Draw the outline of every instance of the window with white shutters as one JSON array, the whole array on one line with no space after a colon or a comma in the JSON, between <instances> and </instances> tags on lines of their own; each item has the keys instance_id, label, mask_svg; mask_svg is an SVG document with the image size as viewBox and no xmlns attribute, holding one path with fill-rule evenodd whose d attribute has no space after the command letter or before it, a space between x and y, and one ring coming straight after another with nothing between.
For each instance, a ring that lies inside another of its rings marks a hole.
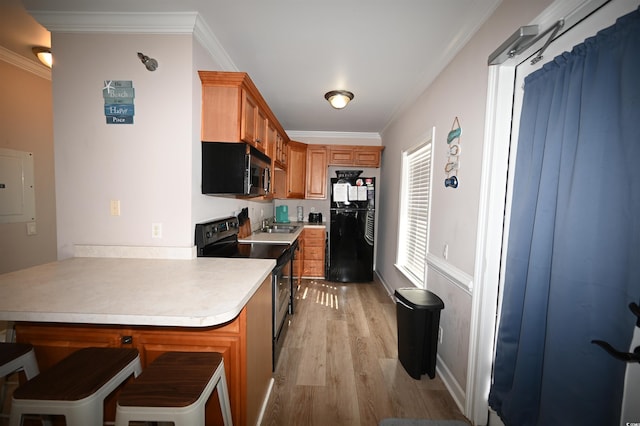
<instances>
[{"instance_id":1,"label":"window with white shutters","mask_svg":"<svg viewBox=\"0 0 640 426\"><path fill-rule=\"evenodd\" d=\"M425 269L427 249L430 202L432 143L432 139L416 147L403 152L402 163L402 174L398 245L396 266L418 287L425 288Z\"/></svg>"}]
</instances>

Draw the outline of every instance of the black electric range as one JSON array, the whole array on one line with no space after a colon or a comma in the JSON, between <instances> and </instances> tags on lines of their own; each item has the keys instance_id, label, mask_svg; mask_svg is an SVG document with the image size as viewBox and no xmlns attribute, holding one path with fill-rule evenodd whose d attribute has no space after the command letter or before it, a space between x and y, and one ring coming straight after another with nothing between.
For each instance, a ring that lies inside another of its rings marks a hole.
<instances>
[{"instance_id":1,"label":"black electric range","mask_svg":"<svg viewBox=\"0 0 640 426\"><path fill-rule=\"evenodd\" d=\"M293 264L292 260L297 246L297 241L293 244L245 243L238 242L239 220L234 216L202 223L196 224L195 229L195 241L198 257L273 259L276 260L276 265L272 272L272 306L273 370L275 371L276 364L289 323L287 316L293 313Z\"/></svg>"},{"instance_id":2,"label":"black electric range","mask_svg":"<svg viewBox=\"0 0 640 426\"><path fill-rule=\"evenodd\" d=\"M197 257L251 258L272 259L279 260L284 253L289 249L289 245L285 244L253 243L242 243L238 242L239 221L237 217L232 216L225 218L197 224L195 228L195 242L197 249Z\"/></svg>"}]
</instances>

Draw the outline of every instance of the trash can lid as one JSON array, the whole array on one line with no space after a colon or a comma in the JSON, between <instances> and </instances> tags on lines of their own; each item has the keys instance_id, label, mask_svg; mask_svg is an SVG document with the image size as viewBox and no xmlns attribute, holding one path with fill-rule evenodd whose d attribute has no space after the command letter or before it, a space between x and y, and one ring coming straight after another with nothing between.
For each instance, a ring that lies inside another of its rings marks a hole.
<instances>
[{"instance_id":1,"label":"trash can lid","mask_svg":"<svg viewBox=\"0 0 640 426\"><path fill-rule=\"evenodd\" d=\"M400 288L395 290L395 297L412 308L419 309L430 309L428 310L444 309L444 303L437 295L430 291L423 289L412 287L407 288Z\"/></svg>"}]
</instances>

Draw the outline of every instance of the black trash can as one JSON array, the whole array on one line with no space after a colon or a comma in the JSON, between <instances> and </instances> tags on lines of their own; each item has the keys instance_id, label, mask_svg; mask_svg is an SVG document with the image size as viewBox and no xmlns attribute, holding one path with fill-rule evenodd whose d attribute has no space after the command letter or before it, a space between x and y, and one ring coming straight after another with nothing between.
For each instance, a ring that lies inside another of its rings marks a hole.
<instances>
[{"instance_id":1,"label":"black trash can","mask_svg":"<svg viewBox=\"0 0 640 426\"><path fill-rule=\"evenodd\" d=\"M432 380L435 376L435 371L440 313L444 306L443 301L435 294L427 290L411 287L413 288L400 288L395 291L397 318L398 340L398 356L401 363L410 376L419 381L422 374L428 374Z\"/></svg>"}]
</instances>

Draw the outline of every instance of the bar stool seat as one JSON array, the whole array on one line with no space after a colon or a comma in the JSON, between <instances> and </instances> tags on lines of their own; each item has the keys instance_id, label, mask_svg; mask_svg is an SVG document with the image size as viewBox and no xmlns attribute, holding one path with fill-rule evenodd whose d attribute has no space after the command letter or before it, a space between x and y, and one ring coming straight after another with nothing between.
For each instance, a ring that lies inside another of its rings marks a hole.
<instances>
[{"instance_id":1,"label":"bar stool seat","mask_svg":"<svg viewBox=\"0 0 640 426\"><path fill-rule=\"evenodd\" d=\"M232 418L222 354L213 352L167 352L162 354L148 366L138 378L125 386L119 397L116 412L116 426L127 426L130 421L172 421L176 425L193 426L205 424L205 404L216 387L225 426L232 426Z\"/></svg>"},{"instance_id":2,"label":"bar stool seat","mask_svg":"<svg viewBox=\"0 0 640 426\"><path fill-rule=\"evenodd\" d=\"M38 364L37 363L33 346L29 344L15 343L6 343L2 342L0 345L0 377L4 377L12 373L23 370L28 381L39 374Z\"/></svg>"},{"instance_id":3,"label":"bar stool seat","mask_svg":"<svg viewBox=\"0 0 640 426\"><path fill-rule=\"evenodd\" d=\"M17 388L13 394L9 426L20 426L23 414L64 415L68 426L87 426L92 425L103 426L103 400L131 375L138 376L142 369L137 349L121 348L84 348L73 353L58 363Z\"/></svg>"}]
</instances>

